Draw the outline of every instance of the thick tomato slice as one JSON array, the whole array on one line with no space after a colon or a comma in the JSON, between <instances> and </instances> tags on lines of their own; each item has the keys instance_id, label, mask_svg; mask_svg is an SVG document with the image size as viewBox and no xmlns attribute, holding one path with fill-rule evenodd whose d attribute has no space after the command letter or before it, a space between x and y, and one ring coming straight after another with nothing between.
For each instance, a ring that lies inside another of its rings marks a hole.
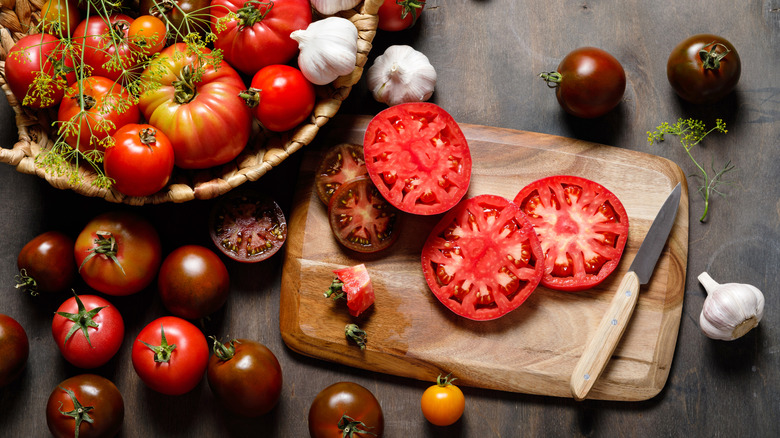
<instances>
[{"instance_id":1,"label":"thick tomato slice","mask_svg":"<svg viewBox=\"0 0 780 438\"><path fill-rule=\"evenodd\" d=\"M598 183L580 177L570 176L552 176L535 181L522 189L514 200L527 215L537 231L545 257L545 273L541 283L548 288L567 291L577 291L590 288L599 284L617 267L624 249L628 234L628 216L621 202L613 193Z\"/></svg>"},{"instance_id":2,"label":"thick tomato slice","mask_svg":"<svg viewBox=\"0 0 780 438\"><path fill-rule=\"evenodd\" d=\"M367 175L362 146L349 143L341 143L328 149L319 165L315 175L315 185L319 199L327 205L335 191L344 183L360 176Z\"/></svg>"},{"instance_id":3,"label":"thick tomato slice","mask_svg":"<svg viewBox=\"0 0 780 438\"><path fill-rule=\"evenodd\" d=\"M544 272L543 253L537 236L530 222L516 205L499 196L491 195L479 195L462 202L446 214L431 232L423 247L422 256L423 273L432 292L448 308L459 315L474 320L491 320L502 316L520 306L536 288Z\"/></svg>"},{"instance_id":4,"label":"thick tomato slice","mask_svg":"<svg viewBox=\"0 0 780 438\"><path fill-rule=\"evenodd\" d=\"M350 315L357 317L374 303L375 297L370 277L364 264L358 265L333 271L337 278L342 283L341 287L346 297L348 307Z\"/></svg>"},{"instance_id":5,"label":"thick tomato slice","mask_svg":"<svg viewBox=\"0 0 780 438\"><path fill-rule=\"evenodd\" d=\"M268 196L246 189L229 193L221 198L214 206L211 212L210 223L210 235L215 245L227 256L237 261L250 263L262 261L270 257L280 249L286 240L287 234L287 223L283 212L276 202Z\"/></svg>"},{"instance_id":6,"label":"thick tomato slice","mask_svg":"<svg viewBox=\"0 0 780 438\"><path fill-rule=\"evenodd\" d=\"M363 176L353 179L342 185L333 195L329 204L328 213L331 229L339 243L349 249L363 253L372 253L385 249L395 242L399 234L398 229L400 218L399 212L385 200L368 177Z\"/></svg>"},{"instance_id":7,"label":"thick tomato slice","mask_svg":"<svg viewBox=\"0 0 780 438\"><path fill-rule=\"evenodd\" d=\"M383 196L392 204L404 212L423 215L433 215L447 211L460 201L468 189L471 176L472 160L466 138L452 116L435 104L414 102L396 105L377 114L368 125L364 139L364 152L368 173Z\"/></svg>"}]
</instances>

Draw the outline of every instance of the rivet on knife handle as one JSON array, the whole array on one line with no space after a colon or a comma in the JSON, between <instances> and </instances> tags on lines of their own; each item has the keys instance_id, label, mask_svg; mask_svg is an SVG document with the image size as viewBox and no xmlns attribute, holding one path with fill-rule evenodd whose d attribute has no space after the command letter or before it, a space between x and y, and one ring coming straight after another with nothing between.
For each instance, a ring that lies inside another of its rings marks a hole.
<instances>
[{"instance_id":1,"label":"rivet on knife handle","mask_svg":"<svg viewBox=\"0 0 780 438\"><path fill-rule=\"evenodd\" d=\"M595 382L602 372L615 349L625 329L637 302L640 283L638 277L633 271L628 271L621 281L608 309L586 347L572 374L570 388L575 399L582 400L586 397Z\"/></svg>"}]
</instances>

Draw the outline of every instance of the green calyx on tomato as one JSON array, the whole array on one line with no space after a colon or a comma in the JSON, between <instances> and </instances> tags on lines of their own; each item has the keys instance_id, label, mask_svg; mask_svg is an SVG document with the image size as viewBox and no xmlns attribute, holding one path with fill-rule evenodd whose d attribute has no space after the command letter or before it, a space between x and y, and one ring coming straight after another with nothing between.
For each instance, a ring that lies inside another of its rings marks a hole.
<instances>
[{"instance_id":1,"label":"green calyx on tomato","mask_svg":"<svg viewBox=\"0 0 780 438\"><path fill-rule=\"evenodd\" d=\"M161 323L161 345L155 346L141 340L139 341L154 352L154 362L159 363L167 363L171 359L172 353L176 348L176 344L168 344L165 334L163 325Z\"/></svg>"},{"instance_id":2,"label":"green calyx on tomato","mask_svg":"<svg viewBox=\"0 0 780 438\"><path fill-rule=\"evenodd\" d=\"M359 346L361 350L365 350L367 342L367 333L356 324L347 324L345 327L345 336L350 340L354 342Z\"/></svg>"},{"instance_id":3,"label":"green calyx on tomato","mask_svg":"<svg viewBox=\"0 0 780 438\"><path fill-rule=\"evenodd\" d=\"M173 82L174 92L174 100L179 104L185 104L191 102L195 97L197 93L197 88L195 84L196 78L195 72L192 65L186 65L181 71L181 79Z\"/></svg>"},{"instance_id":4,"label":"green calyx on tomato","mask_svg":"<svg viewBox=\"0 0 780 438\"><path fill-rule=\"evenodd\" d=\"M149 147L156 143L156 139L157 131L152 128L145 128L139 132L139 138L141 143Z\"/></svg>"},{"instance_id":5,"label":"green calyx on tomato","mask_svg":"<svg viewBox=\"0 0 780 438\"><path fill-rule=\"evenodd\" d=\"M88 423L94 423L94 419L90 418L89 411L93 410L94 406L83 406L77 398L74 392L70 389L59 386L59 388L68 394L74 406L74 409L66 412L59 408L58 409L61 414L74 418L75 422L75 432L74 437L78 438L81 423L85 421Z\"/></svg>"},{"instance_id":6,"label":"green calyx on tomato","mask_svg":"<svg viewBox=\"0 0 780 438\"><path fill-rule=\"evenodd\" d=\"M402 9L401 14L401 19L405 19L410 12L412 16L412 26L416 22L419 16L419 11L421 11L425 3L424 1L414 0L396 0L396 4L400 5Z\"/></svg>"},{"instance_id":7,"label":"green calyx on tomato","mask_svg":"<svg viewBox=\"0 0 780 438\"><path fill-rule=\"evenodd\" d=\"M239 29L247 27L251 27L258 22L262 21L272 9L274 5L274 1L265 2L250 0L245 3L244 6L238 9L237 13L239 25Z\"/></svg>"},{"instance_id":8,"label":"green calyx on tomato","mask_svg":"<svg viewBox=\"0 0 780 438\"><path fill-rule=\"evenodd\" d=\"M104 255L112 260L119 268L123 274L126 272L117 258L117 247L116 240L112 233L103 231L99 231L95 233L97 236L94 240L95 246L89 250L89 255L84 259L79 267L79 271L91 259L97 255Z\"/></svg>"},{"instance_id":9,"label":"green calyx on tomato","mask_svg":"<svg viewBox=\"0 0 780 438\"><path fill-rule=\"evenodd\" d=\"M338 423L338 427L342 432L342 438L352 438L356 434L362 435L363 434L368 434L376 436L376 434L364 428L368 427L362 422L354 419L345 414L341 418Z\"/></svg>"},{"instance_id":10,"label":"green calyx on tomato","mask_svg":"<svg viewBox=\"0 0 780 438\"><path fill-rule=\"evenodd\" d=\"M260 102L261 94L262 90L255 88L249 88L243 91L238 95L242 98L249 108L254 108L258 106Z\"/></svg>"},{"instance_id":11,"label":"green calyx on tomato","mask_svg":"<svg viewBox=\"0 0 780 438\"><path fill-rule=\"evenodd\" d=\"M705 69L716 70L720 68L720 61L732 51L725 45L716 41L713 41L699 51L699 56L702 62L702 65ZM722 51L718 51L718 47L724 50ZM710 50L706 50L708 46Z\"/></svg>"},{"instance_id":12,"label":"green calyx on tomato","mask_svg":"<svg viewBox=\"0 0 780 438\"><path fill-rule=\"evenodd\" d=\"M338 277L334 277L331 284L328 289L324 294L325 297L330 298L337 300L345 297L345 293L343 289L344 283L339 280Z\"/></svg>"},{"instance_id":13,"label":"green calyx on tomato","mask_svg":"<svg viewBox=\"0 0 780 438\"><path fill-rule=\"evenodd\" d=\"M210 337L214 342L213 347L213 351L216 357L221 361L227 361L231 359L235 356L236 351L235 347L235 343L241 343L234 339L229 341L225 344L221 343L216 337L212 336Z\"/></svg>"},{"instance_id":14,"label":"green calyx on tomato","mask_svg":"<svg viewBox=\"0 0 780 438\"><path fill-rule=\"evenodd\" d=\"M458 378L451 377L452 373L447 374L449 375L443 376L440 374L437 378L437 386L441 387L445 387L451 385Z\"/></svg>"},{"instance_id":15,"label":"green calyx on tomato","mask_svg":"<svg viewBox=\"0 0 780 438\"><path fill-rule=\"evenodd\" d=\"M64 345L67 341L76 331L81 330L90 346L91 344L89 336L88 327L99 328L98 324L94 321L94 317L103 309L108 306L97 307L87 311L85 305L74 291L74 295L78 308L78 313L58 312L55 313L73 322L74 323L66 335L62 345Z\"/></svg>"}]
</instances>

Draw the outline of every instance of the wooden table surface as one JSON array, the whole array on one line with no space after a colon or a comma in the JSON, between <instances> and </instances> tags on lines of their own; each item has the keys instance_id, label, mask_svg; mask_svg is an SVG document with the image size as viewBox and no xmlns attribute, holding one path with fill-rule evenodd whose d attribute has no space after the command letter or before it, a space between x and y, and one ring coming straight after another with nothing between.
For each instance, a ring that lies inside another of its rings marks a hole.
<instances>
[{"instance_id":1,"label":"wooden table surface","mask_svg":"<svg viewBox=\"0 0 780 438\"><path fill-rule=\"evenodd\" d=\"M693 152L705 164L732 161L736 166L723 196L713 200L707 223L698 222L703 206L696 179L689 177L690 207L688 270L680 332L669 378L661 393L645 402L606 402L537 396L464 387L467 402L464 417L450 428L433 427L421 416L419 399L429 383L356 369L301 356L286 348L279 334L278 308L282 262L281 254L257 266L226 262L231 275L231 295L225 307L204 326L207 335L253 338L266 344L279 358L285 376L280 404L270 413L257 419L241 419L220 409L204 379L193 392L177 397L164 396L147 389L133 373L129 344L144 325L165 313L153 287L129 298L113 299L127 323L123 347L112 361L93 371L114 381L123 393L127 410L121 437L235 436L306 437L309 404L320 390L336 381L353 380L372 390L384 409L387 437L664 436L775 436L780 422L780 300L777 293L780 280L780 100L780 0L597 1L431 0L415 28L399 33L378 32L370 61L392 44L408 44L428 55L439 77L432 101L449 111L457 121L566 136L654 154L671 159L692 175L695 169L677 140L650 145L646 131L681 117L696 117L711 125L717 117L727 122L728 134L714 134ZM55 189L4 164L0 168L0 284L0 312L16 318L26 329L32 346L27 369L19 380L0 391L0 436L48 436L44 408L50 392L63 379L83 372L62 359L50 333L51 316L65 296L32 298L14 289L17 254L24 244L39 233L55 228L75 236L96 213L112 209L134 210L149 218L161 234L164 253L189 242L210 245L205 220L213 200L140 207L121 206ZM622 103L611 113L594 121L567 117L537 73L554 70L562 57L575 48L587 45L600 47L615 55L626 69L627 87ZM665 60L676 43L695 33L713 33L728 38L738 50L744 67L737 91L713 106L693 106L678 99L666 81ZM697 322L706 294L695 278L705 270L718 282L752 283L766 294L765 316L759 327L735 342L712 341L701 333ZM250 186L272 193L287 213L292 205L292 192L301 160L297 153ZM385 107L373 100L363 78L343 106L344 113L374 114ZM12 112L1 96L0 145L10 148L17 137ZM78 292L89 293L87 286L78 284Z\"/></svg>"}]
</instances>

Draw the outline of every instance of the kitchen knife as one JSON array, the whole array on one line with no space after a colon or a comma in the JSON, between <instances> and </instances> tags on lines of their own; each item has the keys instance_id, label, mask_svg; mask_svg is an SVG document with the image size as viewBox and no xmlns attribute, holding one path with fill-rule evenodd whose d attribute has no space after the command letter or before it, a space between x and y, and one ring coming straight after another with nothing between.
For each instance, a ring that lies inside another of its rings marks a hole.
<instances>
[{"instance_id":1,"label":"kitchen knife","mask_svg":"<svg viewBox=\"0 0 780 438\"><path fill-rule=\"evenodd\" d=\"M570 388L575 399L581 400L585 398L605 367L624 331L637 303L640 285L647 284L658 260L675 220L681 196L681 186L679 182L659 210L627 273L623 277L609 307L575 367L571 377Z\"/></svg>"}]
</instances>

